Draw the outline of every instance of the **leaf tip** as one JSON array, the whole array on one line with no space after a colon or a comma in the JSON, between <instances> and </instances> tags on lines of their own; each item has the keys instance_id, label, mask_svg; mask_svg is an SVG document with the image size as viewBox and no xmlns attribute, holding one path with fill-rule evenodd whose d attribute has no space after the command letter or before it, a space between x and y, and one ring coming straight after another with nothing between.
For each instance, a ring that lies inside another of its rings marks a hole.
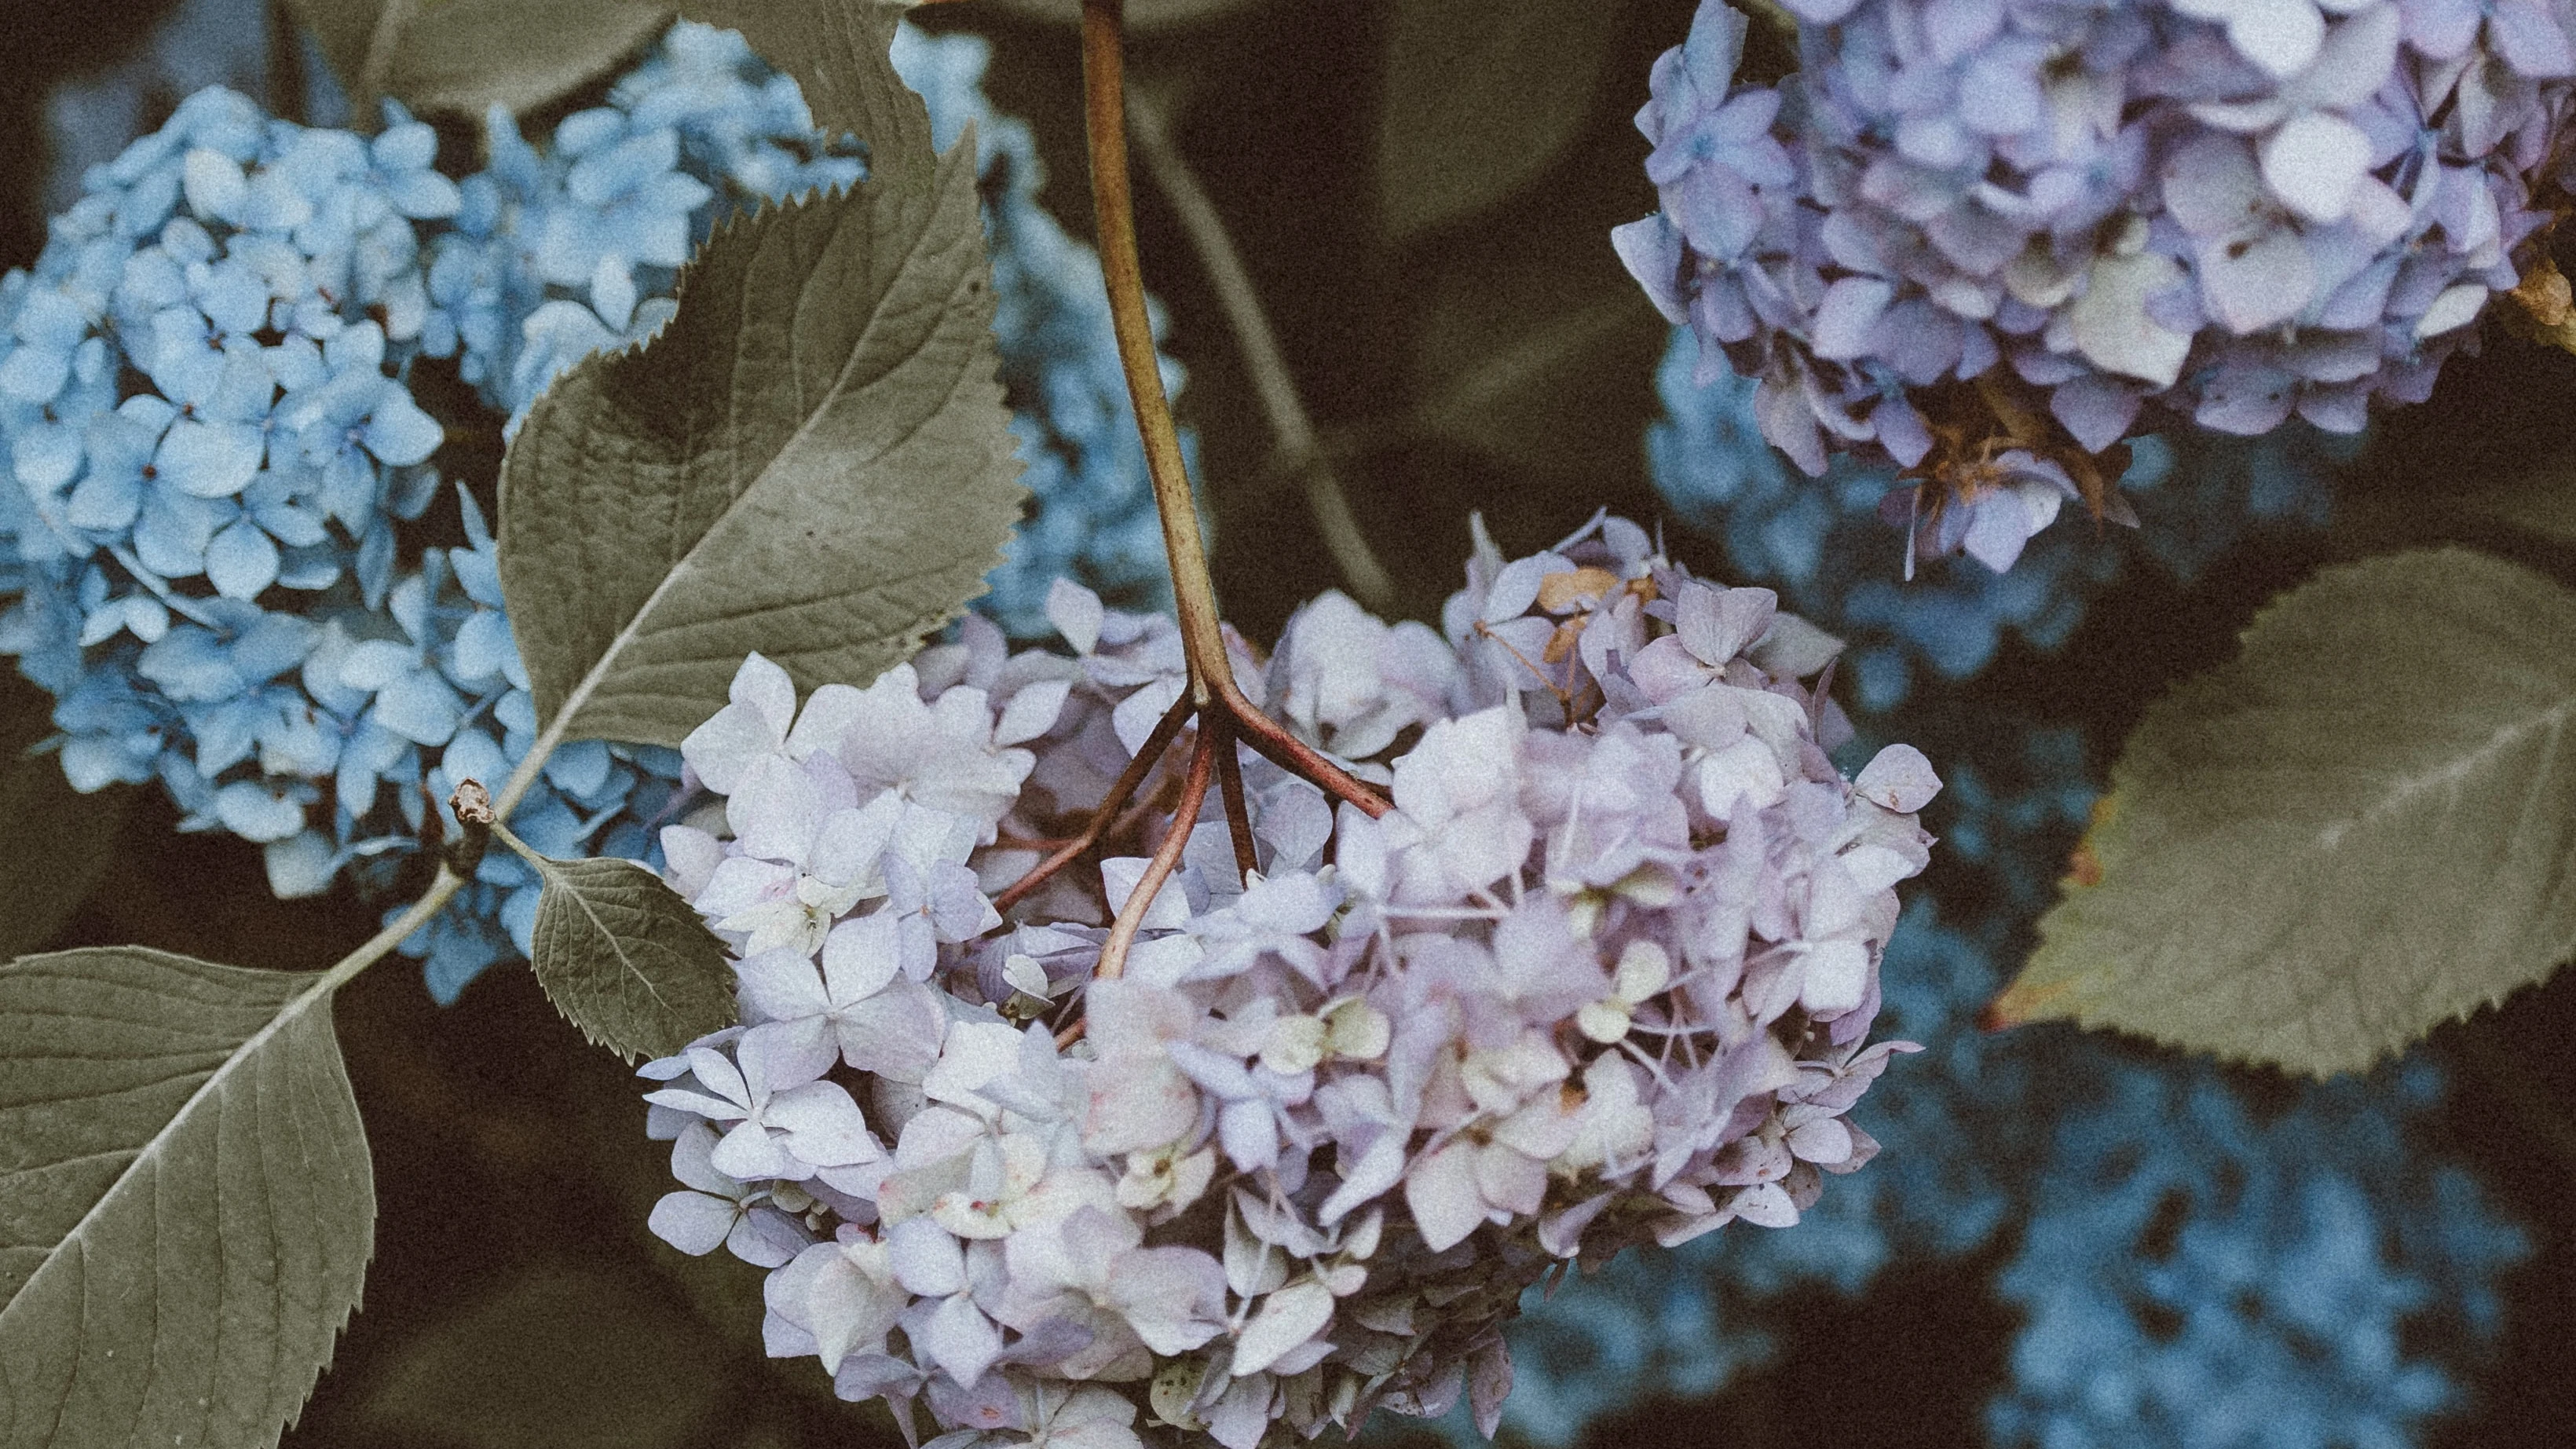
<instances>
[{"instance_id":1,"label":"leaf tip","mask_svg":"<svg viewBox=\"0 0 2576 1449\"><path fill-rule=\"evenodd\" d=\"M2070 1014L2070 1006L2061 1004L2073 989L2074 981L2066 980L2042 984L2017 982L1992 999L1979 1013L1976 1023L1981 1031L1994 1032L2042 1019Z\"/></svg>"}]
</instances>

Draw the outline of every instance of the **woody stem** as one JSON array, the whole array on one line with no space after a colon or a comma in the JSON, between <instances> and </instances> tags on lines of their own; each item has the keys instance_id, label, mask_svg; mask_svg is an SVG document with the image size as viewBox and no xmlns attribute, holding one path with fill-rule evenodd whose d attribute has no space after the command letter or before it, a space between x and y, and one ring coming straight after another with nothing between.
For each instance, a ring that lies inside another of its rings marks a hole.
<instances>
[{"instance_id":1,"label":"woody stem","mask_svg":"<svg viewBox=\"0 0 2576 1449\"><path fill-rule=\"evenodd\" d=\"M1083 0L1082 42L1087 132L1100 254L1122 368L1132 398L1165 543L1190 681L1189 700L1201 711L1203 740L1217 734L1221 723L1274 763L1374 816L1385 814L1389 803L1268 718L1240 692L1231 672L1204 542L1151 332L1136 233L1127 146L1122 43L1123 0Z\"/></svg>"},{"instance_id":2,"label":"woody stem","mask_svg":"<svg viewBox=\"0 0 2576 1449\"><path fill-rule=\"evenodd\" d=\"M1007 911L1097 844L1109 832L1128 799L1133 796L1195 710L1192 701L1185 695L1166 712L1149 736L1105 794L1086 828L995 898L995 909Z\"/></svg>"},{"instance_id":3,"label":"woody stem","mask_svg":"<svg viewBox=\"0 0 2576 1449\"><path fill-rule=\"evenodd\" d=\"M1166 547L1194 702L1203 708L1213 703L1221 681L1229 681L1217 603L1190 483L1161 375L1147 310L1135 224L1126 138L1122 35L1123 0L1083 0L1082 40L1087 132L1100 254L1121 364L1133 403Z\"/></svg>"}]
</instances>

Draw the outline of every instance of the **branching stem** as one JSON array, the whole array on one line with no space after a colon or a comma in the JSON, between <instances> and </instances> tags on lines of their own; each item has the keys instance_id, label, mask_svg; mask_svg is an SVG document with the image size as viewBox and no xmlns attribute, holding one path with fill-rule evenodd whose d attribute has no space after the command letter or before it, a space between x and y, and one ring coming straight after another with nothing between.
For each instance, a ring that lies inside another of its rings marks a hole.
<instances>
[{"instance_id":1,"label":"branching stem","mask_svg":"<svg viewBox=\"0 0 2576 1449\"><path fill-rule=\"evenodd\" d=\"M1194 718L1200 725L1172 822L1134 891L1118 912L1094 973L1096 980L1118 978L1148 909L1181 860L1214 776L1222 773L1226 817L1239 868L1251 868L1254 842L1234 748L1240 740L1288 771L1375 817L1391 808L1389 802L1271 720L1244 695L1234 679L1196 508L1151 333L1137 240L1127 151L1122 38L1124 0L1083 0L1082 43L1086 120L1100 255L1123 372L1134 406L1164 538L1188 675L1188 688L1115 783L1085 831L996 898L998 908L1014 905L1097 843L1119 818L1119 808L1144 782L1183 724ZM1067 1046L1083 1031L1079 1020L1058 1035Z\"/></svg>"},{"instance_id":2,"label":"branching stem","mask_svg":"<svg viewBox=\"0 0 2576 1449\"><path fill-rule=\"evenodd\" d=\"M1184 694L1166 713L1100 802L1086 828L996 897L995 908L1006 912L1099 843L1193 713L1192 701Z\"/></svg>"},{"instance_id":3,"label":"branching stem","mask_svg":"<svg viewBox=\"0 0 2576 1449\"><path fill-rule=\"evenodd\" d=\"M1136 232L1127 146L1122 40L1123 0L1084 0L1082 33L1087 131L1100 253L1122 368L1134 405L1165 542L1189 678L1184 704L1202 725L1202 748L1239 739L1283 768L1373 816L1385 814L1390 803L1264 715L1242 692L1233 677L1195 503L1161 376L1150 326ZM1248 819L1235 834L1238 842L1250 841Z\"/></svg>"}]
</instances>

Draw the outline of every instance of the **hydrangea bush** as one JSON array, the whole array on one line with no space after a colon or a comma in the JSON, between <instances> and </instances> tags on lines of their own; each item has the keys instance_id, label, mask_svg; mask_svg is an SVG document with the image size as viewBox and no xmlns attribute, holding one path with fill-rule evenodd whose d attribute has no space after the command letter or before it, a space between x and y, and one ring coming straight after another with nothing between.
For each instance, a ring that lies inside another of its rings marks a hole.
<instances>
[{"instance_id":1,"label":"hydrangea bush","mask_svg":"<svg viewBox=\"0 0 2576 1449\"><path fill-rule=\"evenodd\" d=\"M1517 559L1472 519L1465 583L1429 623L1313 596L1264 651L1224 623L1144 280L1120 126L1089 128L1096 253L1040 210L1035 138L981 98L982 46L899 29L894 6L718 8L751 37L688 22L560 106L482 115L483 169L438 168L438 132L388 98L375 135L284 122L217 88L89 175L35 267L0 282L1 644L57 701L47 742L74 787L158 783L198 829L259 843L278 895L428 883L337 965L305 977L111 946L0 965L0 1237L19 1246L0 1310L0 1421L53 1442L273 1443L327 1360L374 1246L372 1169L331 1017L336 990L389 953L422 955L439 999L514 951L574 1027L632 1060L674 1180L646 1221L670 1248L759 1268L766 1350L942 1449L1212 1441L1236 1449L1362 1432L1377 1409L1562 1444L1619 1391L1705 1392L1761 1353L1791 1295L1858 1289L1890 1261L1993 1250L2024 1321L1989 1429L2008 1445L2402 1443L2455 1389L2416 1334L2492 1338L2498 1273L2527 1247L2424 1130L2441 1073L2389 1052L2545 973L2576 943L2576 834L2535 803L2571 798L2576 593L2491 551L2414 549L2335 565L2273 601L2226 664L2150 708L2103 785L2081 740L1964 687L2011 639L2062 647L2127 546L2050 525L2072 500L2186 578L2265 522L2319 523L2372 404L2420 400L2504 292L2531 334L2567 341L2568 296L2548 262L2576 18L2564 0L1794 0L1774 15L1798 72L1740 81L1747 20L1713 0L1647 80L1645 171L1664 208L1610 241L1675 331L1648 459L1666 499L1728 548L1730 587L1611 514ZM2049 1015L2347 1081L2249 1091L2247 1076L2086 1035L1989 1032ZM1092 116L1125 114L1118 0L1086 0L1083 89ZM361 88L435 26L503 22L469 4L377 18ZM1572 1310L1597 1272L1649 1307L1646 1328ZM2547 506L2498 511L2547 548Z\"/></svg>"},{"instance_id":2,"label":"hydrangea bush","mask_svg":"<svg viewBox=\"0 0 2576 1449\"><path fill-rule=\"evenodd\" d=\"M1099 1443L1139 1442L1129 1422L1156 1419L1250 1449L1271 1429L1356 1431L1373 1407L1437 1416L1465 1395L1490 1434L1512 1378L1500 1325L1550 1269L1644 1241L1676 1245L1740 1220L1783 1228L1878 1148L1846 1115L1902 1043L1867 1044L1898 884L1928 859L1914 814L1939 786L1919 752L1891 745L1847 782L1824 755L1849 729L1805 681L1831 665L1835 644L1757 589L1722 589L1656 558L1641 528L1606 518L1548 552L1510 561L1482 546L1440 633L1377 621L1330 593L1292 619L1265 673L1270 706L1314 743L1391 786L1394 810L1377 820L1243 750L1257 860L1239 872L1222 816L1187 821L1186 866L1157 889L1120 973L1100 979L1106 919L1142 887L1146 857L1110 855L1095 884L1058 878L1008 923L990 899L1038 861L1022 843L1092 808L1184 686L1179 636L1164 619L1108 612L1082 587L1059 585L1050 608L1067 653L1010 652L987 625L860 690L827 685L799 705L786 672L755 655L683 754L723 804L727 840L691 824L665 828L672 880L733 948L745 1021L643 1069L681 1188L656 1207L655 1231L694 1253L719 1246L766 1268L771 1353L816 1356L844 1398L887 1397L952 1433L1041 1435L1076 1414Z\"/></svg>"}]
</instances>

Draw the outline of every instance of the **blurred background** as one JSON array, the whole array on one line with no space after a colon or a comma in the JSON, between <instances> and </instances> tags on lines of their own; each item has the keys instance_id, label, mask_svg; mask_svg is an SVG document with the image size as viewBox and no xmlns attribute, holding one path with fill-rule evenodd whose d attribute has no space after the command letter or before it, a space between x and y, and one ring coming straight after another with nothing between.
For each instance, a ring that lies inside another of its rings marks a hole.
<instances>
[{"instance_id":1,"label":"blurred background","mask_svg":"<svg viewBox=\"0 0 2576 1449\"><path fill-rule=\"evenodd\" d=\"M1367 588L1316 523L1318 468L1336 478L1354 531L1392 582L1390 613L1430 619L1459 579L1474 510L1510 554L1540 548L1603 508L1665 528L1673 556L1724 580L1767 584L1855 645L1840 693L1865 737L1919 743L1952 783L1925 821L1950 841L1887 964L1892 1029L1931 1048L1897 1066L1858 1114L1889 1151L1785 1233L1737 1226L1667 1258L1628 1261L1533 1308L1505 1438L1529 1445L1699 1446L1828 1436L1841 1445L2564 1445L2576 1437L2576 980L2525 993L2362 1080L2317 1087L2048 1026L1981 1035L1974 1011L2013 970L2117 746L2148 700L2223 657L2260 602L2325 563L2408 536L2457 535L2569 578L2570 568L2453 512L2444 501L2576 445L2576 358L2499 336L2450 368L2431 404L2381 421L2358 449L2291 435L2252 448L2183 437L2140 449L2137 533L2062 520L2007 579L1954 559L1900 585L1902 539L1867 516L1886 478L1799 479L1749 437L1739 388L1701 386L1607 246L1607 229L1653 208L1632 117L1654 58L1688 31L1689 0L1135 0L1134 81L1169 131L1140 192L1148 282L1166 306L1232 622L1259 640L1321 588ZM487 972L447 1009L396 959L341 993L339 1027L375 1151L381 1214L365 1305L288 1444L756 1449L894 1442L883 1411L836 1403L813 1366L762 1358L756 1269L677 1255L643 1229L669 1174L625 1068L579 1042L516 964ZM0 264L27 265L79 178L200 86L222 80L294 116L320 62L264 0L102 0L79 8L6 0L6 32L21 66L0 151ZM275 902L250 844L172 834L178 814L156 793L133 793L97 889L56 945L135 942L248 965L318 967L370 932L380 907L345 884L318 900ZM1089 236L1073 39L1048 0L972 0L923 13L926 26L989 37L985 95L1031 127L1048 178L1038 197L1077 238ZM442 117L441 164L477 165L477 131ZM1471 1430L1380 1420L1382 1442ZM1787 54L1759 29L1750 67L1778 72ZM531 136L606 87L522 118Z\"/></svg>"}]
</instances>

